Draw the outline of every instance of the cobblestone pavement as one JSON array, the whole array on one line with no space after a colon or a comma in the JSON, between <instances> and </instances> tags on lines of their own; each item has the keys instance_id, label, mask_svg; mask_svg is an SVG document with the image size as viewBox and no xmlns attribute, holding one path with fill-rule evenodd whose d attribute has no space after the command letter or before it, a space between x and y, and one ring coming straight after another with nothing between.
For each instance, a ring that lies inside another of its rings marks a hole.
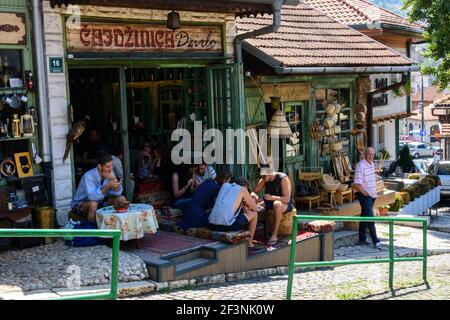
<instances>
[{"instance_id":1,"label":"cobblestone pavement","mask_svg":"<svg viewBox=\"0 0 450 320\"><path fill-rule=\"evenodd\" d=\"M77 267L80 267L79 272L82 286L109 284L111 269L111 249L106 246L100 246L79 248L67 247L62 240L47 245L23 250L13 250L0 252L0 293L10 292L19 290L23 291L40 290L67 287L68 281L77 281L74 277L78 272ZM140 258L122 251L120 255L119 281L139 281L149 276L144 263Z\"/></svg>"},{"instance_id":2,"label":"cobblestone pavement","mask_svg":"<svg viewBox=\"0 0 450 320\"><path fill-rule=\"evenodd\" d=\"M422 282L422 264L418 262L409 262L397 263L395 267L394 290L396 296L392 296L388 286L388 264L355 265L300 272L294 275L294 283L292 299L322 299L331 300L364 299L450 299L450 254L428 257L428 278L429 288ZM196 288L189 290L179 290L171 292L151 294L132 299L155 300L243 300L281 300L285 298L287 283L287 275L281 276L271 276L254 279L244 280L237 283L230 283Z\"/></svg>"},{"instance_id":3,"label":"cobblestone pavement","mask_svg":"<svg viewBox=\"0 0 450 320\"><path fill-rule=\"evenodd\" d=\"M392 296L388 286L388 264L353 265L318 269L296 273L294 279L293 299L450 299L450 233L434 231L428 231L428 255L428 275L429 289L422 283L422 262L403 262L395 264L394 285L396 297ZM190 290L181 290L164 293L155 293L137 298L153 300L166 299L207 300L211 299L226 300L255 299L284 299L287 285L287 275L276 275L244 280L232 283L200 287ZM370 246L346 246L335 250L335 259L354 259L385 258L389 256L388 247L388 225L379 224L377 228L378 235L382 243L381 251ZM417 256L422 254L422 230L418 228L395 226L395 252L397 256Z\"/></svg>"},{"instance_id":4,"label":"cobblestone pavement","mask_svg":"<svg viewBox=\"0 0 450 320\"><path fill-rule=\"evenodd\" d=\"M440 202L438 210L432 210L431 220L430 227L434 229L450 232L450 199L447 199Z\"/></svg>"}]
</instances>

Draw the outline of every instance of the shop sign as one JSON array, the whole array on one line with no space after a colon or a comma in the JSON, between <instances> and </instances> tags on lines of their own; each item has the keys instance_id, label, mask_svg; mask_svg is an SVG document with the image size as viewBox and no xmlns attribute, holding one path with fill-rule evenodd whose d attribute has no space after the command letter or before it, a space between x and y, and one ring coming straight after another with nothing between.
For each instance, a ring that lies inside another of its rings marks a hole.
<instances>
[{"instance_id":1,"label":"shop sign","mask_svg":"<svg viewBox=\"0 0 450 320\"><path fill-rule=\"evenodd\" d=\"M388 94L382 94L378 96L373 98L373 106L376 107L380 106L384 106L388 105L389 101L388 100Z\"/></svg>"},{"instance_id":2,"label":"shop sign","mask_svg":"<svg viewBox=\"0 0 450 320\"><path fill-rule=\"evenodd\" d=\"M69 52L217 52L222 52L222 28L219 26L184 26L180 29L173 31L167 28L163 25L147 24L109 23L88 22L83 22L78 25L68 23L66 31L67 35L67 47Z\"/></svg>"},{"instance_id":3,"label":"shop sign","mask_svg":"<svg viewBox=\"0 0 450 320\"><path fill-rule=\"evenodd\" d=\"M25 15L17 13L10 13L0 12L0 44L17 44L22 45L26 44L26 32Z\"/></svg>"},{"instance_id":4,"label":"shop sign","mask_svg":"<svg viewBox=\"0 0 450 320\"><path fill-rule=\"evenodd\" d=\"M270 97L275 96L279 96L281 102L288 102L308 100L310 99L310 95L311 89L310 83L281 83L277 84L275 89L273 84L262 84L262 90L264 94L264 99L266 103L270 103L271 101Z\"/></svg>"}]
</instances>

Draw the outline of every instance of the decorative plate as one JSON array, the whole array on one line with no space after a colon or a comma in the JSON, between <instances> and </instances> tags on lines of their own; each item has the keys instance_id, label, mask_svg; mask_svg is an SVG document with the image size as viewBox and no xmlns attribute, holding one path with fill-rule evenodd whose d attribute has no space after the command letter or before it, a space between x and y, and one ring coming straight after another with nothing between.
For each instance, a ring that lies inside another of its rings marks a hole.
<instances>
[{"instance_id":1,"label":"decorative plate","mask_svg":"<svg viewBox=\"0 0 450 320\"><path fill-rule=\"evenodd\" d=\"M14 175L16 171L16 168L14 162L10 159L6 159L2 161L0 165L0 173L7 177L10 177Z\"/></svg>"}]
</instances>

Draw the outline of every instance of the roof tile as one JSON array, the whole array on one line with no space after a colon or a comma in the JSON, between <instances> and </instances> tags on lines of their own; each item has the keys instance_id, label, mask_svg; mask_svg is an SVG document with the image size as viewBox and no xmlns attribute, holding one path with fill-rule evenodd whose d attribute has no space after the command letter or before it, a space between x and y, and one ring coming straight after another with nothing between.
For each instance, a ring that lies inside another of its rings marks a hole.
<instances>
[{"instance_id":1,"label":"roof tile","mask_svg":"<svg viewBox=\"0 0 450 320\"><path fill-rule=\"evenodd\" d=\"M353 29L329 17L325 14L302 3L296 6L283 6L281 26L277 32L245 40L248 44L278 61L280 66L289 67L330 66L396 66L409 65L413 63L410 59ZM238 33L248 32L271 24L272 16L237 19Z\"/></svg>"}]
</instances>

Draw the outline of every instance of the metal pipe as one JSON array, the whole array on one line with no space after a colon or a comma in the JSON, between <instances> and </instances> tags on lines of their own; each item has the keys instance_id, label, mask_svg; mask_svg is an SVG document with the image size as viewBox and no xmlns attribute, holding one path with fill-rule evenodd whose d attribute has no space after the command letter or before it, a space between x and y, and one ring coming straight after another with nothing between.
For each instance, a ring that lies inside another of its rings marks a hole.
<instances>
[{"instance_id":1,"label":"metal pipe","mask_svg":"<svg viewBox=\"0 0 450 320\"><path fill-rule=\"evenodd\" d=\"M278 66L273 67L277 73L281 75L292 74L307 74L330 73L397 73L418 71L420 69L416 64L411 66L403 66L367 67L295 67L289 68Z\"/></svg>"},{"instance_id":2,"label":"metal pipe","mask_svg":"<svg viewBox=\"0 0 450 320\"><path fill-rule=\"evenodd\" d=\"M35 54L34 55L36 67L37 81L37 92L39 104L38 109L39 112L41 144L41 149L43 156L44 164L52 161L51 145L49 121L48 103L47 96L48 98L47 84L45 76L46 74L45 62L44 58L43 31L41 1L39 0L32 0L33 38Z\"/></svg>"},{"instance_id":3,"label":"metal pipe","mask_svg":"<svg viewBox=\"0 0 450 320\"><path fill-rule=\"evenodd\" d=\"M236 57L237 63L241 64L243 60L242 51L242 41L249 38L252 38L266 34L273 33L278 31L281 25L281 10L284 0L274 0L272 5L273 9L273 24L256 30L241 34L237 35L235 38L235 43Z\"/></svg>"}]
</instances>

